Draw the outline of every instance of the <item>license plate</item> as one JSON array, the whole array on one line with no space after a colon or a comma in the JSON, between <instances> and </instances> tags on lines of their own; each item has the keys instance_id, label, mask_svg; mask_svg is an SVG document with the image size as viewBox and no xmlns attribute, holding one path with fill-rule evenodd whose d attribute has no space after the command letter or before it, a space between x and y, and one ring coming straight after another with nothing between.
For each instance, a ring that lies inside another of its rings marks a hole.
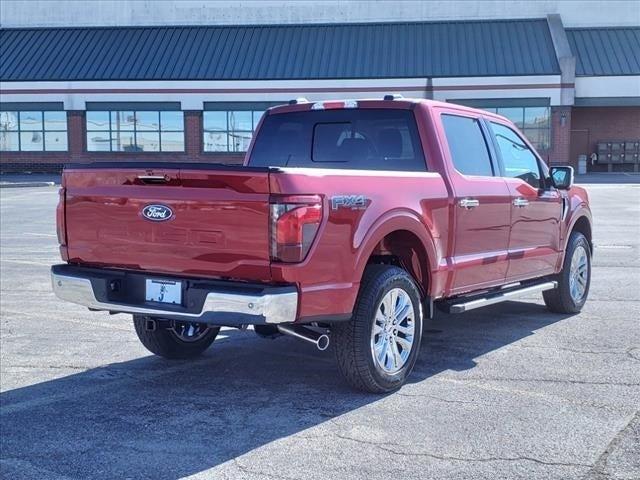
<instances>
[{"instance_id":1,"label":"license plate","mask_svg":"<svg viewBox=\"0 0 640 480\"><path fill-rule=\"evenodd\" d=\"M182 293L181 282L177 281L147 279L146 282L146 296L145 294L146 301L174 304L181 304L181 295Z\"/></svg>"}]
</instances>

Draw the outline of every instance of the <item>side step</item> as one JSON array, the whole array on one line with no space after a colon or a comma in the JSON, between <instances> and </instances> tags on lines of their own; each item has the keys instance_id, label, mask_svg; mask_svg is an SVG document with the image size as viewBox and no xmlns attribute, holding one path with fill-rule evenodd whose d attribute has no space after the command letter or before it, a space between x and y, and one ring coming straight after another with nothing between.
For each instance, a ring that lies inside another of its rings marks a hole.
<instances>
[{"instance_id":1,"label":"side step","mask_svg":"<svg viewBox=\"0 0 640 480\"><path fill-rule=\"evenodd\" d=\"M449 308L449 313L461 313L478 308L498 303L529 294L540 292L557 288L557 281L550 281L503 292L492 293L488 293L483 297L457 303L452 303Z\"/></svg>"}]
</instances>

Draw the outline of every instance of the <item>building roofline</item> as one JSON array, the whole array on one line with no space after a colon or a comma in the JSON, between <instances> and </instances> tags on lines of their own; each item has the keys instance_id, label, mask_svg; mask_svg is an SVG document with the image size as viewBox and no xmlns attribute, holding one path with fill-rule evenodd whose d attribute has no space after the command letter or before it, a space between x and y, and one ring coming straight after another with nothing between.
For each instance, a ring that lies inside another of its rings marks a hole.
<instances>
[{"instance_id":1,"label":"building roofline","mask_svg":"<svg viewBox=\"0 0 640 480\"><path fill-rule=\"evenodd\" d=\"M180 24L107 26L74 26L52 27L45 26L41 27L0 27L0 31L28 31L51 30L116 30L139 29L165 29L182 28L197 29L220 28L272 28L285 27L289 28L312 27L342 27L407 25L444 24L501 23L510 23L515 22L526 23L540 21L546 21L545 17L533 17L531 18L479 19L451 20L407 21L395 21L383 22L379 21L371 22L325 22L315 23L311 22L303 23L251 24L214 24L200 25Z\"/></svg>"},{"instance_id":2,"label":"building roofline","mask_svg":"<svg viewBox=\"0 0 640 480\"><path fill-rule=\"evenodd\" d=\"M614 30L635 30L640 31L640 26L599 26L595 27L565 27L565 31L588 31L605 30L609 31Z\"/></svg>"}]
</instances>

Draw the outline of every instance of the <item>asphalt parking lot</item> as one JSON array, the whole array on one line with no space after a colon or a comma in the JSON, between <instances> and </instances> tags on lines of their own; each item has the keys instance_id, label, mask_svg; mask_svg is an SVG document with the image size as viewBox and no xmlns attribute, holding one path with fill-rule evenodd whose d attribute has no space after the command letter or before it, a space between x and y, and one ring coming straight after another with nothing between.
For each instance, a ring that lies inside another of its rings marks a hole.
<instances>
[{"instance_id":1,"label":"asphalt parking lot","mask_svg":"<svg viewBox=\"0 0 640 480\"><path fill-rule=\"evenodd\" d=\"M456 316L441 315L426 324L421 356L408 386L386 397L352 392L339 377L332 352L318 352L294 339L262 340L249 331L226 330L200 360L174 363L151 356L137 341L129 316L95 313L56 300L51 292L48 270L58 259L54 212L58 194L55 187L1 189L0 477L16 479L116 478L327 479L606 479L640 479L640 184L588 185L595 221L595 255L591 295L581 315L567 316L548 313L538 295L529 302L510 302Z\"/></svg>"}]
</instances>

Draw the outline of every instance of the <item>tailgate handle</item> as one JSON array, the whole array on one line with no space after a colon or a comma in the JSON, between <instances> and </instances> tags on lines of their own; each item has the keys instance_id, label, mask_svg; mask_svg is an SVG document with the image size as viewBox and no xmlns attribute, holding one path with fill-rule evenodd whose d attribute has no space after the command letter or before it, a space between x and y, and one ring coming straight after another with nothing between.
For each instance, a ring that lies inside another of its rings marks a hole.
<instances>
[{"instance_id":1,"label":"tailgate handle","mask_svg":"<svg viewBox=\"0 0 640 480\"><path fill-rule=\"evenodd\" d=\"M147 184L158 184L167 183L169 179L166 175L138 175L137 177L142 183Z\"/></svg>"}]
</instances>

